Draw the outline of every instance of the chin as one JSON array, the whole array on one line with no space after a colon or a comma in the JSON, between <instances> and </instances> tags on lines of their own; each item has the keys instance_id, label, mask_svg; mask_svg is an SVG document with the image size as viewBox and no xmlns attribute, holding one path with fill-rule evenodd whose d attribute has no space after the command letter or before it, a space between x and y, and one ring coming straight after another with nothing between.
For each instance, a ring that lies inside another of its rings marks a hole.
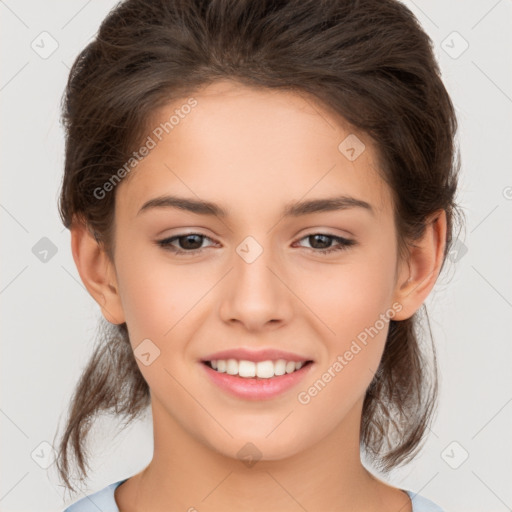
<instances>
[{"instance_id":1,"label":"chin","mask_svg":"<svg viewBox=\"0 0 512 512\"><path fill-rule=\"evenodd\" d=\"M292 457L307 448L303 443L299 443L289 436L285 437L276 434L274 440L267 437L268 432L257 436L251 436L245 435L237 436L232 432L234 439L224 439L224 442L217 444L208 443L213 449L223 456L238 460L250 467L259 462L281 461Z\"/></svg>"}]
</instances>

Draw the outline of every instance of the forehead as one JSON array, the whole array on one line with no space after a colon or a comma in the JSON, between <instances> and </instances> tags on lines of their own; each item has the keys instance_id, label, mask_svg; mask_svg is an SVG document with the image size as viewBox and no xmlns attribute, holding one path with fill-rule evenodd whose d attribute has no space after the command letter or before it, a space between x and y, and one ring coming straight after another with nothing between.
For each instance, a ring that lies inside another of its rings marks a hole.
<instances>
[{"instance_id":1,"label":"forehead","mask_svg":"<svg viewBox=\"0 0 512 512\"><path fill-rule=\"evenodd\" d=\"M369 136L353 129L347 122L304 93L248 87L232 81L219 81L202 88L191 96L176 100L157 111L152 117L147 135L155 142L149 152L119 185L116 196L116 208L124 208L133 217L147 200L167 193L217 202L230 212L253 214L262 208L275 213L292 200L343 195L349 195L371 203L376 212L385 213L391 209L390 192L378 173L376 149ZM184 107L191 104L190 97L196 102L194 108Z\"/></svg>"}]
</instances>

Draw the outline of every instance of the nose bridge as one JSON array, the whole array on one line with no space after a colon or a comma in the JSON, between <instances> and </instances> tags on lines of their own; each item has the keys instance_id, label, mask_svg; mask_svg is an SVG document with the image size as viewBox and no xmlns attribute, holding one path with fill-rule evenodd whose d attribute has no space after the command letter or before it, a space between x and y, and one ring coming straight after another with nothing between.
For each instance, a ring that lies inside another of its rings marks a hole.
<instances>
[{"instance_id":1,"label":"nose bridge","mask_svg":"<svg viewBox=\"0 0 512 512\"><path fill-rule=\"evenodd\" d=\"M257 291L258 293L271 291L276 287L271 283L277 279L274 274L270 269L276 266L278 260L272 252L270 237L259 235L256 236L248 235L238 245L235 249L236 257L234 258L236 289L243 289Z\"/></svg>"}]
</instances>

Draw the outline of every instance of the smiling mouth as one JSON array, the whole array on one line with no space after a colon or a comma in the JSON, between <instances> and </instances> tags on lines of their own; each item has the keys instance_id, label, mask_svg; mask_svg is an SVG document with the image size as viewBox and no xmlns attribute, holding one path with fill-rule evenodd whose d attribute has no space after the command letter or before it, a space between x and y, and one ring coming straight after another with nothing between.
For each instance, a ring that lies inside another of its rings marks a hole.
<instances>
[{"instance_id":1,"label":"smiling mouth","mask_svg":"<svg viewBox=\"0 0 512 512\"><path fill-rule=\"evenodd\" d=\"M269 379L297 372L302 368L311 364L313 360L301 361L287 361L283 359L262 361L256 362L245 360L228 359L224 360L201 361L202 363L218 373L224 373L230 375L247 379Z\"/></svg>"}]
</instances>

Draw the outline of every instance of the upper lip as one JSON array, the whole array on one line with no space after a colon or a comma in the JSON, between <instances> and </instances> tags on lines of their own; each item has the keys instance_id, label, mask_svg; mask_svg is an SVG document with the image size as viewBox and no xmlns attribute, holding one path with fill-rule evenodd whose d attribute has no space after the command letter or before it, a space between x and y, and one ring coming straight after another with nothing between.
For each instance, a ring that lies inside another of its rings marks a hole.
<instances>
[{"instance_id":1,"label":"upper lip","mask_svg":"<svg viewBox=\"0 0 512 512\"><path fill-rule=\"evenodd\" d=\"M202 361L223 360L231 359L244 360L255 362L283 359L287 361L304 362L311 360L311 359L294 353L277 349L268 348L268 349L253 350L245 348L237 348L220 351L210 354L202 359Z\"/></svg>"}]
</instances>

